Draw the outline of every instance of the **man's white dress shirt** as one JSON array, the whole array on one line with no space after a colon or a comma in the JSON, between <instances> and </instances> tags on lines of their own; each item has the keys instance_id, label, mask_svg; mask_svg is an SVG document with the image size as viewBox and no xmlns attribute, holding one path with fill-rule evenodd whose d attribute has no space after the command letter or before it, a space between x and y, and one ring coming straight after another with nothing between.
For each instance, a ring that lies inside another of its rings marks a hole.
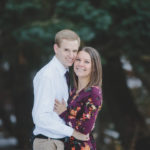
<instances>
[{"instance_id":1,"label":"man's white dress shirt","mask_svg":"<svg viewBox=\"0 0 150 150\"><path fill-rule=\"evenodd\" d=\"M70 127L64 124L66 123L53 111L55 98L61 101L63 98L67 103L68 97L68 87L66 82L65 73L67 70L59 61L56 57L55 55L52 60L39 71L34 78L33 82L34 92L34 103L32 113L33 121L35 125L35 128L33 132L35 136L36 135L41 134L51 138L62 138L66 136L71 136L73 132L73 128Z\"/></svg>"}]
</instances>

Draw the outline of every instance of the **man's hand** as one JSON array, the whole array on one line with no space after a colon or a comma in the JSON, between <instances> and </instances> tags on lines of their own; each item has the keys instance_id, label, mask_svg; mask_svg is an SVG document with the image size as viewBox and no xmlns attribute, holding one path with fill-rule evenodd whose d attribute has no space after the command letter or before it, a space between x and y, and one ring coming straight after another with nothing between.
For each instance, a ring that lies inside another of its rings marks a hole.
<instances>
[{"instance_id":1,"label":"man's hand","mask_svg":"<svg viewBox=\"0 0 150 150\"><path fill-rule=\"evenodd\" d=\"M72 135L74 137L79 140L84 141L88 141L89 139L89 134L86 135L79 132L75 130L74 131Z\"/></svg>"},{"instance_id":2,"label":"man's hand","mask_svg":"<svg viewBox=\"0 0 150 150\"><path fill-rule=\"evenodd\" d=\"M65 111L66 109L67 111L66 103L63 98L62 102L60 102L56 99L55 98L54 111L55 112L59 115Z\"/></svg>"}]
</instances>

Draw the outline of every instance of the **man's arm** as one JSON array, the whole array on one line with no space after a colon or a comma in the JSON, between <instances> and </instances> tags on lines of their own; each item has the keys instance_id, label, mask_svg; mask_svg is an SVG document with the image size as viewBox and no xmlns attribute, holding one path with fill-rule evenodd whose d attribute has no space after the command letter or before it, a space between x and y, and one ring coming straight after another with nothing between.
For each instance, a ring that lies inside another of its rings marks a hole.
<instances>
[{"instance_id":1,"label":"man's arm","mask_svg":"<svg viewBox=\"0 0 150 150\"><path fill-rule=\"evenodd\" d=\"M35 122L35 125L51 133L65 136L71 136L73 133L73 128L70 127L62 123L59 122L54 118L58 117L54 111L53 110L55 96L56 92L55 90L58 90L53 88L53 83L54 81L49 79L48 77L40 77L40 79L34 79L34 105L32 113L34 124Z\"/></svg>"}]
</instances>

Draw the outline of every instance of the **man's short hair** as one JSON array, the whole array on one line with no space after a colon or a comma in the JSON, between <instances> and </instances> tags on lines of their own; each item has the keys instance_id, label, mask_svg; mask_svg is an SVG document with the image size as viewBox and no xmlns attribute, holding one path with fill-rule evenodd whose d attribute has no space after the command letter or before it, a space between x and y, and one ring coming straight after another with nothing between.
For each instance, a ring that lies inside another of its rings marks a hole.
<instances>
[{"instance_id":1,"label":"man's short hair","mask_svg":"<svg viewBox=\"0 0 150 150\"><path fill-rule=\"evenodd\" d=\"M59 47L63 39L69 40L72 41L77 40L80 46L80 38L77 33L74 32L74 31L67 29L63 29L65 30L62 30L56 33L55 38L55 42Z\"/></svg>"}]
</instances>

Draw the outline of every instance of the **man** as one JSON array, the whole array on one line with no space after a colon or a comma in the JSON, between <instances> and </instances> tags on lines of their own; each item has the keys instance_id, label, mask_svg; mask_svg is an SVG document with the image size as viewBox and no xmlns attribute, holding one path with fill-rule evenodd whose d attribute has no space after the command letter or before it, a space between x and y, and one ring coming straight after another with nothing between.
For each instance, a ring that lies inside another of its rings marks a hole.
<instances>
[{"instance_id":1,"label":"man","mask_svg":"<svg viewBox=\"0 0 150 150\"><path fill-rule=\"evenodd\" d=\"M63 99L67 102L69 96L68 91L68 87L65 76L66 70L67 72L69 68L73 63L76 57L80 44L80 37L74 32L70 30L66 29L67 30L62 30L57 33L55 37L55 42L54 47L55 55L51 61L46 65L38 72L37 73L33 81L34 91L34 104L32 112L33 120L35 127L33 133L35 137L33 144L33 149L36 150L62 150L64 149L64 145L61 139L67 136L73 136L78 139L81 140L87 140L88 136L82 134L76 131L72 128L66 125L65 124L63 120L53 111L55 99L61 100Z\"/></svg>"}]
</instances>

